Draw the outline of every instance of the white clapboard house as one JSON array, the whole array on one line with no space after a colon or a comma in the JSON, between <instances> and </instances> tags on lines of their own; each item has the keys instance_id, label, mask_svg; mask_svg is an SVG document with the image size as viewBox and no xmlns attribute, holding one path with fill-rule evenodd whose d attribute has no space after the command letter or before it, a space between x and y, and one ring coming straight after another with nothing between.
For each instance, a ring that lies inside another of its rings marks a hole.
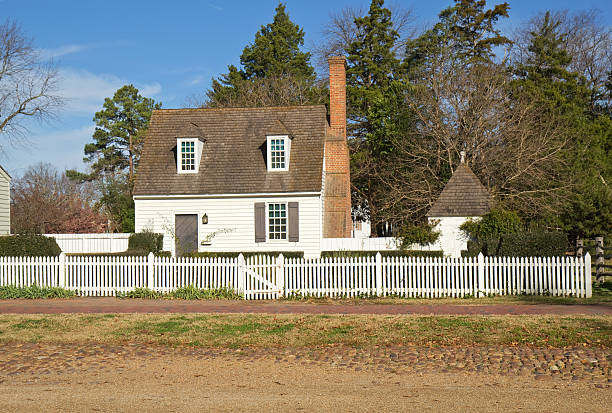
<instances>
[{"instance_id":1,"label":"white clapboard house","mask_svg":"<svg viewBox=\"0 0 612 413\"><path fill-rule=\"evenodd\" d=\"M304 251L306 257L320 255L322 238L351 237L349 156L346 138L345 58L330 58L330 116L323 105L309 106L206 109L174 109L154 111L146 137L136 177L134 191L136 231L150 230L164 234L164 249L177 253L196 251Z\"/></svg>"},{"instance_id":2,"label":"white clapboard house","mask_svg":"<svg viewBox=\"0 0 612 413\"><path fill-rule=\"evenodd\" d=\"M7 173L5 169L0 166L0 235L8 235L10 232L10 188L11 176Z\"/></svg>"}]
</instances>

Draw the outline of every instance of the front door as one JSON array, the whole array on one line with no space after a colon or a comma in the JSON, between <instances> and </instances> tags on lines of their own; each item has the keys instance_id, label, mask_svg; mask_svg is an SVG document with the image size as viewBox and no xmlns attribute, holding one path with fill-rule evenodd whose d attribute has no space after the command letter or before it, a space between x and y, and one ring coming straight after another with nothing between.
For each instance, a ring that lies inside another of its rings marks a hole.
<instances>
[{"instance_id":1,"label":"front door","mask_svg":"<svg viewBox=\"0 0 612 413\"><path fill-rule=\"evenodd\" d=\"M179 256L185 255L192 252L197 252L198 248L198 223L197 214L179 214L175 216L175 241L176 255Z\"/></svg>"}]
</instances>

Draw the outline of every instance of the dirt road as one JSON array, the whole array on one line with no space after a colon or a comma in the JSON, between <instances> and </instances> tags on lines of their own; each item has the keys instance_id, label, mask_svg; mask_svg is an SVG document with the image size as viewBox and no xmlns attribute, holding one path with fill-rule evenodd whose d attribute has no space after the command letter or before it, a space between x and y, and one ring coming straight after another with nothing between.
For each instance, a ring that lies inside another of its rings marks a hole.
<instances>
[{"instance_id":1,"label":"dirt road","mask_svg":"<svg viewBox=\"0 0 612 413\"><path fill-rule=\"evenodd\" d=\"M4 347L0 355L4 362L0 375L0 405L3 411L70 411L74 412L103 411L174 412L199 411L311 411L359 412L372 411L466 411L499 412L511 411L544 412L608 412L612 403L612 393L608 385L594 385L592 378L569 380L547 376L540 380L532 375L500 374L465 372L444 372L446 366L431 364L425 369L399 368L392 358L382 363L339 364L334 357L311 357L306 353L276 355L273 349L244 355L234 349L216 353L203 349L141 348L83 349L62 347L25 345ZM6 361L9 352L15 356Z\"/></svg>"}]
</instances>

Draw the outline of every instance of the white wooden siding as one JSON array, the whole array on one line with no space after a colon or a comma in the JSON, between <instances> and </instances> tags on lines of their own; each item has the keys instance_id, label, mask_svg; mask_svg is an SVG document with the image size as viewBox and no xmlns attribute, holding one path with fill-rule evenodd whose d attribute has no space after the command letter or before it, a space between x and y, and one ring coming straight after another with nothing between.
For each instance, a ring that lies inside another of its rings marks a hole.
<instances>
[{"instance_id":1,"label":"white wooden siding","mask_svg":"<svg viewBox=\"0 0 612 413\"><path fill-rule=\"evenodd\" d=\"M46 236L55 238L58 245L64 253L111 253L122 252L128 249L128 244L131 233L100 233L98 234L43 234Z\"/></svg>"},{"instance_id":2,"label":"white wooden siding","mask_svg":"<svg viewBox=\"0 0 612 413\"><path fill-rule=\"evenodd\" d=\"M135 225L137 233L146 229L164 234L164 250L174 252L174 215L179 214L198 214L198 251L232 251L236 252L263 251L304 251L306 257L319 256L321 237L321 196L315 196L269 196L210 198L189 198L135 199ZM271 241L266 233L266 242L256 244L254 232L254 203L259 202L290 202L299 202L299 242L293 242L276 240ZM211 245L205 246L200 244L212 233ZM208 217L208 224L201 224L201 218L205 212Z\"/></svg>"},{"instance_id":3,"label":"white wooden siding","mask_svg":"<svg viewBox=\"0 0 612 413\"><path fill-rule=\"evenodd\" d=\"M5 171L0 168L0 235L6 235L10 233L10 177Z\"/></svg>"},{"instance_id":4,"label":"white wooden siding","mask_svg":"<svg viewBox=\"0 0 612 413\"><path fill-rule=\"evenodd\" d=\"M470 217L430 217L428 221L439 221L435 229L436 231L440 231L440 238L435 242L436 249L444 251L444 256L457 257L461 257L461 251L467 249L467 239L459 227Z\"/></svg>"}]
</instances>

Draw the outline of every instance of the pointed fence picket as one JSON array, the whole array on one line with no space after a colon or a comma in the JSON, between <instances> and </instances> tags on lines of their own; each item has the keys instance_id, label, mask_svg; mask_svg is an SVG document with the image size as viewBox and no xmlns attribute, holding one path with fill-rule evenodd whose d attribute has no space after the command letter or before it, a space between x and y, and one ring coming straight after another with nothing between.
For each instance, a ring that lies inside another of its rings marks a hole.
<instances>
[{"instance_id":1,"label":"pointed fence picket","mask_svg":"<svg viewBox=\"0 0 612 413\"><path fill-rule=\"evenodd\" d=\"M32 285L67 288L86 296L111 296L145 287L162 293L189 286L201 289L230 289L250 300L276 299L282 296L340 297L385 296L433 298L438 297L476 297L490 295L541 295L591 297L591 258L588 254L583 257L482 257L453 258L429 257L384 257L380 255L364 257L285 258L262 255L251 256L186 258L143 256L68 256L62 254L58 257L0 257L0 286L14 285L20 287Z\"/></svg>"}]
</instances>

